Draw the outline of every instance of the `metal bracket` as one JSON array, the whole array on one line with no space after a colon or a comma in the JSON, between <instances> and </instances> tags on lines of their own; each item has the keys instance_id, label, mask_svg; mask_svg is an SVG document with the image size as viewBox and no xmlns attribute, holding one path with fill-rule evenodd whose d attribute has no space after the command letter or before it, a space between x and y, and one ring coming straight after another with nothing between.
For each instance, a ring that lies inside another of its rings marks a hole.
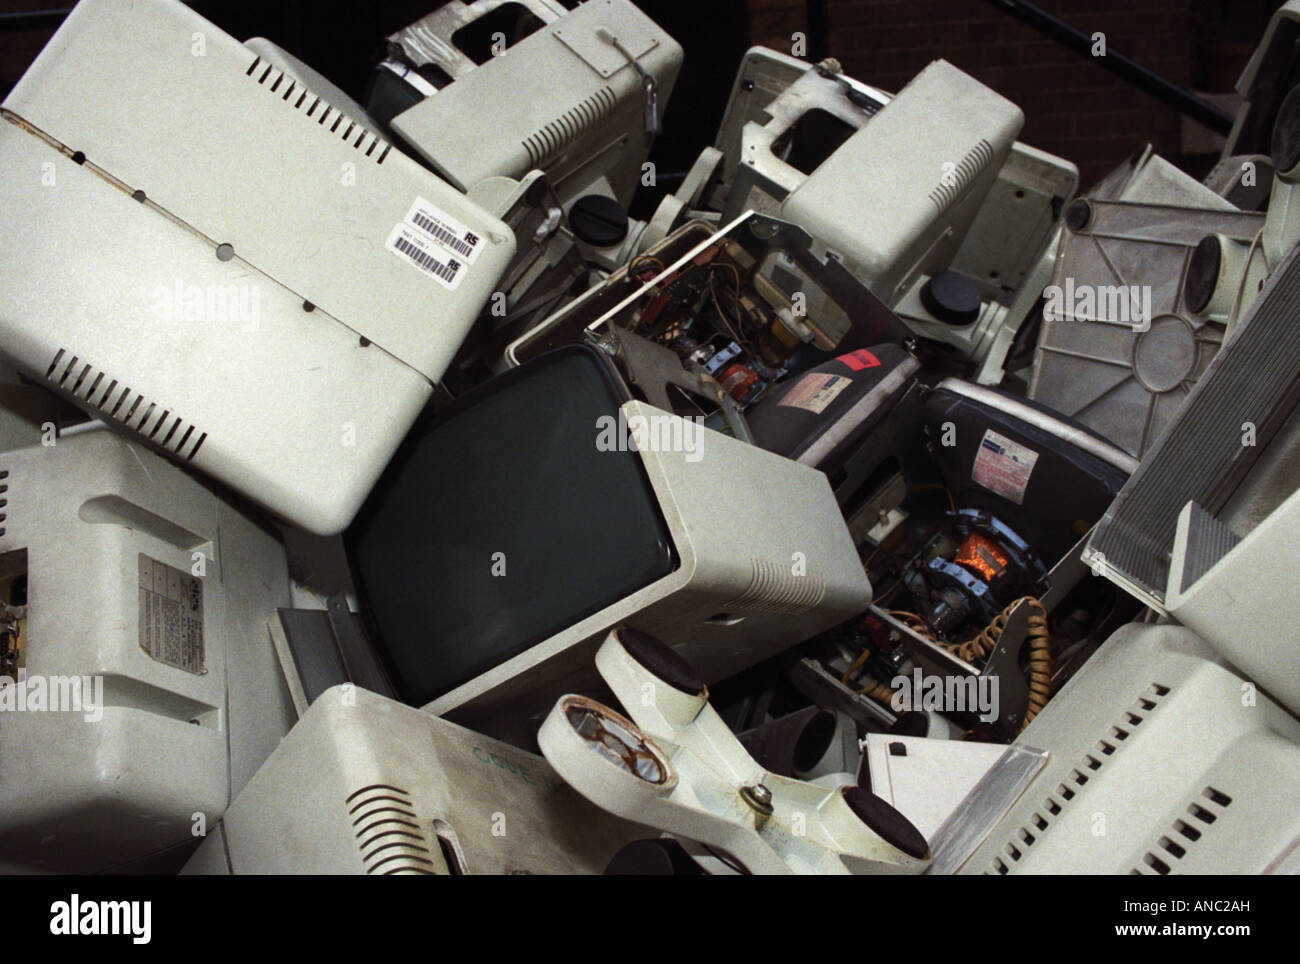
<instances>
[{"instance_id":1,"label":"metal bracket","mask_svg":"<svg viewBox=\"0 0 1300 964\"><path fill-rule=\"evenodd\" d=\"M325 610L280 608L270 620L271 634L296 711L301 715L316 697L331 687L343 683L349 683L390 698L396 698L396 694L376 654L359 614L350 612L345 595L338 594L328 597Z\"/></svg>"},{"instance_id":2,"label":"metal bracket","mask_svg":"<svg viewBox=\"0 0 1300 964\"><path fill-rule=\"evenodd\" d=\"M987 660L981 676L998 678L999 715L994 725L1009 740L1018 733L1028 707L1028 689L1019 662L1020 652L1028 637L1029 621L1033 608L1030 603L1022 600L1009 614L997 644Z\"/></svg>"}]
</instances>

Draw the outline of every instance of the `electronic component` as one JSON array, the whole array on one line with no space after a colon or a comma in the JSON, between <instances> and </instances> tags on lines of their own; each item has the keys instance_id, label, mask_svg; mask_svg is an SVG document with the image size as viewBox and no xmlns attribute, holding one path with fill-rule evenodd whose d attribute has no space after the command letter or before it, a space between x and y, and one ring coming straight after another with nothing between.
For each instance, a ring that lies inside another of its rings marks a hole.
<instances>
[{"instance_id":1,"label":"electronic component","mask_svg":"<svg viewBox=\"0 0 1300 964\"><path fill-rule=\"evenodd\" d=\"M811 241L800 228L760 215L748 214L717 232L704 222L691 221L515 341L504 353L512 365L535 356L545 348L576 341L612 346L612 331L624 331L675 354L683 371L716 390L688 391L668 407L679 414L704 416L737 437L748 438L747 430L737 430L731 407L747 410L831 351L903 337L897 318L832 259L822 262L809 251ZM835 305L838 315L833 325L804 309L805 292L784 289L762 272L773 251L801 265L809 286L821 292L821 303ZM630 381L642 386L660 376L635 369L638 361L626 358ZM681 385L686 378L668 379Z\"/></svg>"},{"instance_id":2,"label":"electronic component","mask_svg":"<svg viewBox=\"0 0 1300 964\"><path fill-rule=\"evenodd\" d=\"M934 601L923 618L934 632L946 636L973 617L981 623L992 621L1002 609L1021 595L1030 593L1047 570L1023 539L992 515L972 509L961 509L953 515L954 530L962 540L951 560L937 556L930 560L924 576L934 591Z\"/></svg>"}]
</instances>

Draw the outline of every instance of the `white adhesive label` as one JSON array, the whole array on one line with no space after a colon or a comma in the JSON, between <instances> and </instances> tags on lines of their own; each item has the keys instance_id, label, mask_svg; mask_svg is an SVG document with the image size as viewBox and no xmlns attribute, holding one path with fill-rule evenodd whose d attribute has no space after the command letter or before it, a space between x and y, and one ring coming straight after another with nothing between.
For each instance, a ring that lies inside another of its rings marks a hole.
<instances>
[{"instance_id":1,"label":"white adhesive label","mask_svg":"<svg viewBox=\"0 0 1300 964\"><path fill-rule=\"evenodd\" d=\"M403 220L396 225L387 239L386 248L424 272L450 290L457 288L484 246L483 238L459 221L422 197L417 197Z\"/></svg>"},{"instance_id":2,"label":"white adhesive label","mask_svg":"<svg viewBox=\"0 0 1300 964\"><path fill-rule=\"evenodd\" d=\"M205 654L202 581L186 572L153 559L142 553L138 555L139 589L139 641L142 648L155 660L195 674L205 673Z\"/></svg>"},{"instance_id":3,"label":"white adhesive label","mask_svg":"<svg viewBox=\"0 0 1300 964\"><path fill-rule=\"evenodd\" d=\"M972 471L972 478L976 483L1017 504L1021 504L1039 453L999 434L990 429L983 435Z\"/></svg>"},{"instance_id":4,"label":"white adhesive label","mask_svg":"<svg viewBox=\"0 0 1300 964\"><path fill-rule=\"evenodd\" d=\"M827 373L813 373L803 376L787 393L777 405L800 408L820 415L840 393L852 383L851 378Z\"/></svg>"}]
</instances>

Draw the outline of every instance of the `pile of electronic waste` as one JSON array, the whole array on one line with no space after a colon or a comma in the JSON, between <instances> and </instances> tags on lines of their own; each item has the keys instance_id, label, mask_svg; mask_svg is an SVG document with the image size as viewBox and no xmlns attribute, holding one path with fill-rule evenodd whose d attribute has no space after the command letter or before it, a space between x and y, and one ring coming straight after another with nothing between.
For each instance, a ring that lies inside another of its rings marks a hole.
<instances>
[{"instance_id":1,"label":"pile of electronic waste","mask_svg":"<svg viewBox=\"0 0 1300 964\"><path fill-rule=\"evenodd\" d=\"M1150 873L1300 870L1300 688L1289 596L1300 551L1300 325L1299 87L1288 92L1300 3L1279 10L1242 83L1245 103L1217 170L1202 184L1146 151L1080 197L1074 165L1021 143L1022 111L946 61L935 61L895 95L765 47L745 54L716 140L686 172L659 175L647 161L682 62L682 48L628 0L453 0L390 38L362 104L266 39L237 42L175 0L81 0L5 102L0 127L0 349L7 360L0 402L0 866L11 871L255 873ZM628 215L636 193L655 199L645 220Z\"/></svg>"}]
</instances>

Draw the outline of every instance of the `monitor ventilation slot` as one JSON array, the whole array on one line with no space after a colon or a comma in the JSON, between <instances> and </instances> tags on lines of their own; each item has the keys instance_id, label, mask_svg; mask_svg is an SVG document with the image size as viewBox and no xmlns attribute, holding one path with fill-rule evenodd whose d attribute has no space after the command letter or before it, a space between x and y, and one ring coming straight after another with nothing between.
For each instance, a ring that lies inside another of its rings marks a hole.
<instances>
[{"instance_id":1,"label":"monitor ventilation slot","mask_svg":"<svg viewBox=\"0 0 1300 964\"><path fill-rule=\"evenodd\" d=\"M1011 836L1000 855L994 858L986 874L1007 875L1027 853L1041 835L1045 833L1076 796L1080 789L1098 774L1170 691L1168 687L1153 682L1120 718L1068 772L1065 778L1045 799L1043 803Z\"/></svg>"},{"instance_id":2,"label":"monitor ventilation slot","mask_svg":"<svg viewBox=\"0 0 1300 964\"><path fill-rule=\"evenodd\" d=\"M980 174L993 160L994 152L990 143L982 138L954 167L945 169L939 184L929 192L929 197L936 206L939 213L943 213L961 197Z\"/></svg>"},{"instance_id":3,"label":"monitor ventilation slot","mask_svg":"<svg viewBox=\"0 0 1300 964\"><path fill-rule=\"evenodd\" d=\"M524 139L523 144L532 167L541 167L593 126L603 121L611 115L617 105L617 98L612 89L605 86L557 118L551 121Z\"/></svg>"},{"instance_id":4,"label":"monitor ventilation slot","mask_svg":"<svg viewBox=\"0 0 1300 964\"><path fill-rule=\"evenodd\" d=\"M1202 790L1200 795L1190 802L1182 814L1174 820L1168 832L1160 837L1154 846L1145 853L1140 863L1130 871L1130 875L1167 875L1175 872L1178 864L1232 803L1232 798L1216 788L1207 786Z\"/></svg>"},{"instance_id":5,"label":"monitor ventilation slot","mask_svg":"<svg viewBox=\"0 0 1300 964\"><path fill-rule=\"evenodd\" d=\"M49 365L45 377L55 388L68 394L104 419L121 425L137 434L147 441L187 461L193 460L208 436L171 410L150 401L104 371L63 349L59 349Z\"/></svg>"},{"instance_id":6,"label":"monitor ventilation slot","mask_svg":"<svg viewBox=\"0 0 1300 964\"><path fill-rule=\"evenodd\" d=\"M311 92L298 81L257 57L244 72L261 86L350 145L381 165L391 149L390 145Z\"/></svg>"},{"instance_id":7,"label":"monitor ventilation slot","mask_svg":"<svg viewBox=\"0 0 1300 964\"><path fill-rule=\"evenodd\" d=\"M375 784L358 789L346 798L345 804L362 861L368 875L437 874L437 868L429 842L407 791L391 785Z\"/></svg>"},{"instance_id":8,"label":"monitor ventilation slot","mask_svg":"<svg viewBox=\"0 0 1300 964\"><path fill-rule=\"evenodd\" d=\"M0 537L4 537L7 527L9 480L10 474L8 470L0 470Z\"/></svg>"},{"instance_id":9,"label":"monitor ventilation slot","mask_svg":"<svg viewBox=\"0 0 1300 964\"><path fill-rule=\"evenodd\" d=\"M796 615L810 611L823 601L825 593L825 584L823 578L814 574L796 575L791 564L780 564L760 559L751 559L752 573L750 583L744 592L724 607L729 610Z\"/></svg>"}]
</instances>

